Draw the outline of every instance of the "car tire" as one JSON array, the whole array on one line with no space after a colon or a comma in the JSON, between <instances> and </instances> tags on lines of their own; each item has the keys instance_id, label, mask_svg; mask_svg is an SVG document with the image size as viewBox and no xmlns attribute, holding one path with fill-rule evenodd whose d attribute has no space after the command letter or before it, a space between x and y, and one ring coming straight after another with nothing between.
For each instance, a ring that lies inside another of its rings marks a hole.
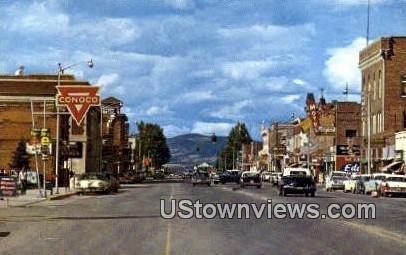
<instances>
[{"instance_id":1,"label":"car tire","mask_svg":"<svg viewBox=\"0 0 406 255\"><path fill-rule=\"evenodd\" d=\"M193 186L197 185L194 183L193 183L192 182Z\"/></svg>"},{"instance_id":2,"label":"car tire","mask_svg":"<svg viewBox=\"0 0 406 255\"><path fill-rule=\"evenodd\" d=\"M257 185L256 187L259 189L261 189L262 185Z\"/></svg>"},{"instance_id":3,"label":"car tire","mask_svg":"<svg viewBox=\"0 0 406 255\"><path fill-rule=\"evenodd\" d=\"M288 194L284 188L282 192L283 194L283 196L287 196Z\"/></svg>"},{"instance_id":4,"label":"car tire","mask_svg":"<svg viewBox=\"0 0 406 255\"><path fill-rule=\"evenodd\" d=\"M208 183L207 186L210 187L211 185L211 183Z\"/></svg>"},{"instance_id":5,"label":"car tire","mask_svg":"<svg viewBox=\"0 0 406 255\"><path fill-rule=\"evenodd\" d=\"M309 195L308 191L307 193L306 191L305 196L308 197Z\"/></svg>"},{"instance_id":6,"label":"car tire","mask_svg":"<svg viewBox=\"0 0 406 255\"><path fill-rule=\"evenodd\" d=\"M313 192L315 191L311 192L311 197L315 197L315 192Z\"/></svg>"},{"instance_id":7,"label":"car tire","mask_svg":"<svg viewBox=\"0 0 406 255\"><path fill-rule=\"evenodd\" d=\"M282 189L279 189L279 196L282 196Z\"/></svg>"}]
</instances>

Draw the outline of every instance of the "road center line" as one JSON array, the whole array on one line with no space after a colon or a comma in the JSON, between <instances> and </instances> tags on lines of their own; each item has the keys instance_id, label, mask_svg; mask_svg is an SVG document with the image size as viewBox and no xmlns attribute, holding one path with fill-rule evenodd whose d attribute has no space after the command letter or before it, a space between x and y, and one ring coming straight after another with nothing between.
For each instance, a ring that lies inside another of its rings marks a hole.
<instances>
[{"instance_id":1,"label":"road center line","mask_svg":"<svg viewBox=\"0 0 406 255\"><path fill-rule=\"evenodd\" d=\"M171 241L170 243L171 237L171 225L170 221L168 221L167 230L166 238L165 255L169 255L171 250ZM173 189L173 184L171 184L171 193L169 199L169 201L172 201L173 197L174 187Z\"/></svg>"}]
</instances>

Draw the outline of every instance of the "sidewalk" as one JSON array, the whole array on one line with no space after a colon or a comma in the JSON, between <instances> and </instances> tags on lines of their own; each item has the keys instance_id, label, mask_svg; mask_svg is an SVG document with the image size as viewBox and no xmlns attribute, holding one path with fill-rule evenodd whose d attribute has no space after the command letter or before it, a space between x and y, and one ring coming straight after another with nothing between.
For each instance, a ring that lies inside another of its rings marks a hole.
<instances>
[{"instance_id":1,"label":"sidewalk","mask_svg":"<svg viewBox=\"0 0 406 255\"><path fill-rule=\"evenodd\" d=\"M0 208L15 207L22 207L42 202L42 201L51 200L63 199L72 195L76 194L76 192L68 190L63 187L59 189L59 194L55 194L56 190L54 187L53 191L53 195L51 195L51 191L47 189L47 198L44 198L39 195L39 193L38 189L29 189L27 190L25 195L18 195L15 197L0 197Z\"/></svg>"}]
</instances>

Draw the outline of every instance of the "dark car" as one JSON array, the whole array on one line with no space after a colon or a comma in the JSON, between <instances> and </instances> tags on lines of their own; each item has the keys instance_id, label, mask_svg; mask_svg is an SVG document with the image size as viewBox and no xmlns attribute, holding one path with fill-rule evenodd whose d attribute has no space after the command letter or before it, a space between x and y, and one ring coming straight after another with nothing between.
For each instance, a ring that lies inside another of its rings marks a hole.
<instances>
[{"instance_id":1,"label":"dark car","mask_svg":"<svg viewBox=\"0 0 406 255\"><path fill-rule=\"evenodd\" d=\"M256 186L257 188L261 188L262 186L262 178L260 173L259 172L255 172L247 171L241 174L240 180L240 184L241 188L244 188L246 186Z\"/></svg>"},{"instance_id":2,"label":"dark car","mask_svg":"<svg viewBox=\"0 0 406 255\"><path fill-rule=\"evenodd\" d=\"M212 182L212 180L209 173L207 171L201 170L196 170L193 174L192 176L192 180L191 180L194 187L197 184L205 184L209 186L211 186Z\"/></svg>"},{"instance_id":3,"label":"dark car","mask_svg":"<svg viewBox=\"0 0 406 255\"><path fill-rule=\"evenodd\" d=\"M240 171L238 170L227 170L225 171L219 175L219 179L220 183L224 184L226 183L233 182L238 184L240 180Z\"/></svg>"},{"instance_id":4,"label":"dark car","mask_svg":"<svg viewBox=\"0 0 406 255\"><path fill-rule=\"evenodd\" d=\"M315 196L316 188L316 184L313 177L311 176L305 175L307 176L303 176L297 175L299 176L283 176L280 181L279 186L279 195L281 195L285 196L288 194L304 194L309 197L309 193L313 198Z\"/></svg>"}]
</instances>

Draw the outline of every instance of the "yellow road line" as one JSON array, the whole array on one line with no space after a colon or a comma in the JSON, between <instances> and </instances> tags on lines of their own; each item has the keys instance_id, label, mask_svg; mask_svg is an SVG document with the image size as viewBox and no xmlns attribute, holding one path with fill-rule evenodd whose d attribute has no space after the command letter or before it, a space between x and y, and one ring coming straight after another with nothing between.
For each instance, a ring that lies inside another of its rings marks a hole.
<instances>
[{"instance_id":1,"label":"yellow road line","mask_svg":"<svg viewBox=\"0 0 406 255\"><path fill-rule=\"evenodd\" d=\"M171 250L171 227L172 229L171 224L172 223L168 222L167 233L166 238L165 255L169 255ZM171 194L169 199L170 205L173 198L173 184L171 184Z\"/></svg>"}]
</instances>

